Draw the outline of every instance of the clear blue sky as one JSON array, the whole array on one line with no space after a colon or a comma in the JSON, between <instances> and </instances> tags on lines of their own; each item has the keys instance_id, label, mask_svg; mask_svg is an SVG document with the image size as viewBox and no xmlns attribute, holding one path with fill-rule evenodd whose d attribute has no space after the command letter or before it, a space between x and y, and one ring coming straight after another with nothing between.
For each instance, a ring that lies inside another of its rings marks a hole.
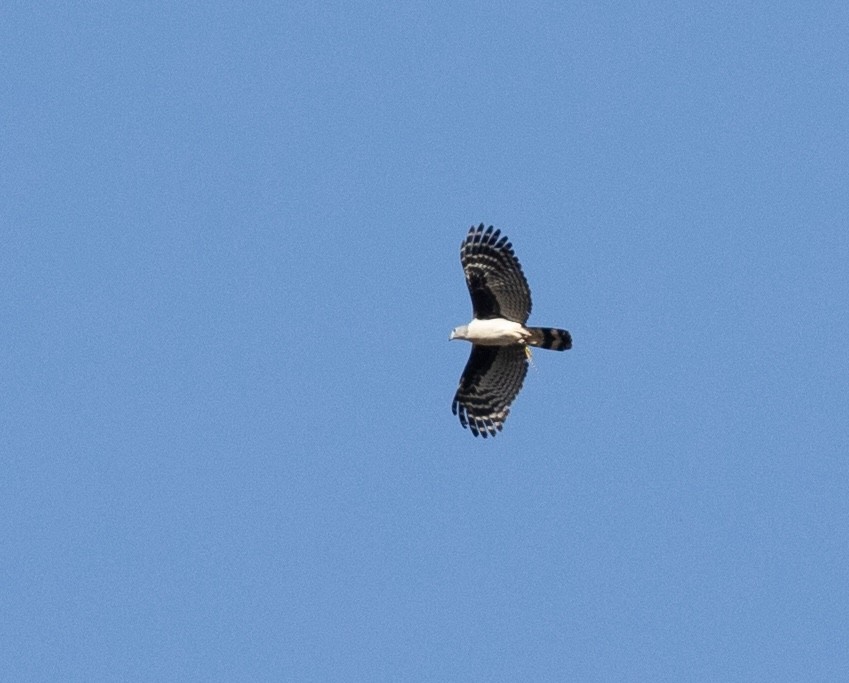
<instances>
[{"instance_id":1,"label":"clear blue sky","mask_svg":"<svg viewBox=\"0 0 849 683\"><path fill-rule=\"evenodd\" d=\"M849 661L849 8L833 3L443 3L12 3L0 10L2 154L0 158L0 450L0 678L7 680L577 680L847 680ZM447 336L471 316L457 252L469 225L494 223L512 239L535 295L532 322L569 328L575 349L563 354L539 352L502 435L484 442L460 427L449 406L470 347Z\"/></svg>"}]
</instances>

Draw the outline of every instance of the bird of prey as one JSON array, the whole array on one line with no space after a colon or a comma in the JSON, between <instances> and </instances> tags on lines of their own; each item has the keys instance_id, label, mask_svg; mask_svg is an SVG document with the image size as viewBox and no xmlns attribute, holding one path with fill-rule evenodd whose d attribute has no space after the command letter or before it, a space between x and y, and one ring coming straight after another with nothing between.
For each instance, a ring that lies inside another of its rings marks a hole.
<instances>
[{"instance_id":1,"label":"bird of prey","mask_svg":"<svg viewBox=\"0 0 849 683\"><path fill-rule=\"evenodd\" d=\"M461 260L473 307L473 318L469 324L457 327L451 333L450 338L471 341L472 349L452 404L452 412L458 416L462 427L470 429L475 436L495 436L503 427L513 401L521 389L527 370L531 346L561 351L572 348L571 334L564 329L525 326L532 307L529 287L509 239L491 226L486 229L481 225L471 227L461 246Z\"/></svg>"}]
</instances>

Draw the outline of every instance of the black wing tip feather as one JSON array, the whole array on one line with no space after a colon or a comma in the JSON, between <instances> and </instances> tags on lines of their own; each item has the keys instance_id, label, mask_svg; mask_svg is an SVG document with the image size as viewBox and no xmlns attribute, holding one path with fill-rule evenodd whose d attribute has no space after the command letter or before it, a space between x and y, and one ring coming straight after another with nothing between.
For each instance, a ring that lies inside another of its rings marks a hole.
<instances>
[{"instance_id":1,"label":"black wing tip feather","mask_svg":"<svg viewBox=\"0 0 849 683\"><path fill-rule=\"evenodd\" d=\"M473 253L477 252L476 247L490 247L508 252L511 256L515 256L512 245L506 235L502 235L501 230L496 228L492 225L485 227L485 223L481 223L477 226L471 226L466 237L461 244L461 248L465 249L467 245L473 247Z\"/></svg>"},{"instance_id":2,"label":"black wing tip feather","mask_svg":"<svg viewBox=\"0 0 849 683\"><path fill-rule=\"evenodd\" d=\"M465 257L485 253L491 254L497 258L507 260L520 274L522 270L512 244L507 236L502 234L500 229L495 229L493 225L485 228L482 222L477 226L472 225L461 245L461 255Z\"/></svg>"},{"instance_id":3,"label":"black wing tip feather","mask_svg":"<svg viewBox=\"0 0 849 683\"><path fill-rule=\"evenodd\" d=\"M509 409L506 409L498 419L494 420L490 418L478 417L470 413L467 406L459 403L458 399L455 398L452 404L452 414L458 415L461 425L465 429L469 429L475 437L479 436L486 438L489 436L496 436L498 432L502 431L504 422L509 414Z\"/></svg>"}]
</instances>

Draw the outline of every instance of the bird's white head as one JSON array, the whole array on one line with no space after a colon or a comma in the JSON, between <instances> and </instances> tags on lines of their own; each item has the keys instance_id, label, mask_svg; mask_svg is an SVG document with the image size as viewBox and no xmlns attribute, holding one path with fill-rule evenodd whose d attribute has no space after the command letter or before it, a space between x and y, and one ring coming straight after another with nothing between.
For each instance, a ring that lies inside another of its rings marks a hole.
<instances>
[{"instance_id":1,"label":"bird's white head","mask_svg":"<svg viewBox=\"0 0 849 683\"><path fill-rule=\"evenodd\" d=\"M468 338L468 326L466 325L454 327L450 335L449 340L453 340L458 339L463 340Z\"/></svg>"}]
</instances>

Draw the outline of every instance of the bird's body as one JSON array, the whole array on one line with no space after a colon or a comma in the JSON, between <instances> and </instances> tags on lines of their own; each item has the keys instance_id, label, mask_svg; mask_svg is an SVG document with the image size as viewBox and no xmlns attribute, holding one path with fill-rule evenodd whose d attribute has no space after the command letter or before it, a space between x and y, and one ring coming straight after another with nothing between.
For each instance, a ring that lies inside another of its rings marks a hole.
<instances>
[{"instance_id":1,"label":"bird's body","mask_svg":"<svg viewBox=\"0 0 849 683\"><path fill-rule=\"evenodd\" d=\"M571 337L567 331L553 328L527 327L514 321L499 317L484 319L474 318L469 324L455 328L451 333L450 340L457 339L467 340L475 344L486 346L504 346L518 343L550 349L559 350L565 350L571 347Z\"/></svg>"},{"instance_id":2,"label":"bird's body","mask_svg":"<svg viewBox=\"0 0 849 683\"><path fill-rule=\"evenodd\" d=\"M475 318L467 325L456 328L452 332L451 339L460 339L469 341L475 344L487 346L503 346L527 341L530 335L529 331L522 324L500 317L487 319L479 319Z\"/></svg>"},{"instance_id":3,"label":"bird's body","mask_svg":"<svg viewBox=\"0 0 849 683\"><path fill-rule=\"evenodd\" d=\"M461 247L461 260L473 305L473 319L468 324L453 329L450 338L470 341L473 346L452 405L452 411L459 416L462 426L470 428L475 436L495 435L501 429L509 413L510 405L520 390L527 371L528 345L561 351L571 348L572 340L568 331L556 328L530 327L525 325L532 308L530 291L520 265L507 238L491 226L487 230L483 224L471 228Z\"/></svg>"}]
</instances>

